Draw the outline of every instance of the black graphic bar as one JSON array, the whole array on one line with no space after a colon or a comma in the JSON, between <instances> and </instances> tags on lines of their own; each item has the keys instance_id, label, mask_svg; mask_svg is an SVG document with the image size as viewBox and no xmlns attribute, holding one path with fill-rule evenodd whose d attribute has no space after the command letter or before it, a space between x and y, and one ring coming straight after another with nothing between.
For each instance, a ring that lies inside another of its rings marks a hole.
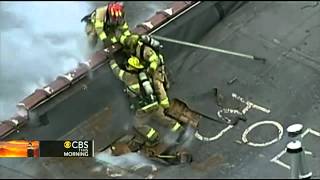
<instances>
[{"instance_id":1,"label":"black graphic bar","mask_svg":"<svg viewBox=\"0 0 320 180\"><path fill-rule=\"evenodd\" d=\"M68 140L64 141L40 141L40 157L93 157L94 155L94 145L93 141L85 140L79 140L81 141L73 140L75 141L69 140L71 141Z\"/></svg>"}]
</instances>

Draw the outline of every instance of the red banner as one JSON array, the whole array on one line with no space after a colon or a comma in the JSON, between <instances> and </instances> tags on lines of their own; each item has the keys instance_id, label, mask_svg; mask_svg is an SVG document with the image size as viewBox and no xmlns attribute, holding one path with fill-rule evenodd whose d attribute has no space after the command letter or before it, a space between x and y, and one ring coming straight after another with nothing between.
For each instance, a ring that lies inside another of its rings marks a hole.
<instances>
[{"instance_id":1,"label":"red banner","mask_svg":"<svg viewBox=\"0 0 320 180\"><path fill-rule=\"evenodd\" d=\"M35 141L19 140L14 140L10 141L0 141L0 158L9 157L39 157L39 141Z\"/></svg>"}]
</instances>

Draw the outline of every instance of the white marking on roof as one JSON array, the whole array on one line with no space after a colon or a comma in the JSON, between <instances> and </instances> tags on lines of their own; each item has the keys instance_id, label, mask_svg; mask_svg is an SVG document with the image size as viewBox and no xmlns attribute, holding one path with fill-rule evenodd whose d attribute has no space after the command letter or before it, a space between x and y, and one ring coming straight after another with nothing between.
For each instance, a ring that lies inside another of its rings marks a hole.
<instances>
[{"instance_id":1,"label":"white marking on roof","mask_svg":"<svg viewBox=\"0 0 320 180\"><path fill-rule=\"evenodd\" d=\"M283 135L283 128L281 124L275 121L261 121L253 124L247 128L244 132L242 136L242 141L247 144L251 146L258 147L265 147L269 145L273 144L281 139ZM255 128L258 126L263 125L265 124L270 124L276 126L278 129L278 134L279 132L278 138L276 138L268 142L264 143L255 143L251 142L247 139L247 135Z\"/></svg>"}]
</instances>

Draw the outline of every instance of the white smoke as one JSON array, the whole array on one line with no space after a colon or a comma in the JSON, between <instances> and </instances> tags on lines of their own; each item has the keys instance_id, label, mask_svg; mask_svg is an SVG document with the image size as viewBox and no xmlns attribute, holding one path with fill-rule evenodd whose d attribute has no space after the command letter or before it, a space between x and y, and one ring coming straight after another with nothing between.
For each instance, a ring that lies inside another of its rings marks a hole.
<instances>
[{"instance_id":1,"label":"white smoke","mask_svg":"<svg viewBox=\"0 0 320 180\"><path fill-rule=\"evenodd\" d=\"M89 52L87 47L84 29L85 24L80 22L82 17L92 11L93 7L87 2L1 2L0 11L1 22L0 29L1 33L0 60L0 79L1 85L0 92L0 121L11 116L16 110L15 105L25 97L33 92L36 88L40 88L44 86L55 79L57 75L62 74L76 67L79 61L85 60Z\"/></svg>"},{"instance_id":2,"label":"white smoke","mask_svg":"<svg viewBox=\"0 0 320 180\"><path fill-rule=\"evenodd\" d=\"M126 19L127 17L128 21L130 27L134 27L138 24L143 22L152 16L157 11L162 10L167 8L169 4L170 4L174 1L150 1L147 3L144 1L125 1L124 3L127 14ZM137 12L137 8L138 9L140 13L135 13ZM134 16L130 15L133 14L134 14Z\"/></svg>"},{"instance_id":3,"label":"white smoke","mask_svg":"<svg viewBox=\"0 0 320 180\"><path fill-rule=\"evenodd\" d=\"M95 156L96 161L101 163L102 165L95 168L91 171L95 171L95 172L104 170L106 167L106 172L108 176L113 177L121 177L127 175L127 172L132 173L143 167L148 167L153 169L147 177L148 178L152 178L153 176L153 172L157 172L157 167L149 160L145 158L145 157L138 153L129 153L119 156L112 156L111 153L110 149L106 150L106 151L99 153Z\"/></svg>"},{"instance_id":4,"label":"white smoke","mask_svg":"<svg viewBox=\"0 0 320 180\"><path fill-rule=\"evenodd\" d=\"M138 164L152 164L152 162L144 157L144 156L138 153L129 153L119 156L112 156L111 153L107 152L103 152L98 154L94 157L98 160L97 161L116 166L124 168L128 168Z\"/></svg>"},{"instance_id":5,"label":"white smoke","mask_svg":"<svg viewBox=\"0 0 320 180\"><path fill-rule=\"evenodd\" d=\"M179 133L168 132L164 137L164 143L172 145L177 144L178 144L185 148L187 148L192 145L191 144L194 138L194 132L195 132L194 128L189 125L187 125L184 133L180 135ZM179 141L177 140L180 139ZM179 137L180 136L182 137Z\"/></svg>"},{"instance_id":6,"label":"white smoke","mask_svg":"<svg viewBox=\"0 0 320 180\"><path fill-rule=\"evenodd\" d=\"M192 126L188 125L185 133L184 134L182 139L184 139L185 140L182 145L183 148L187 148L187 149L191 147L192 143L195 138L194 133L195 133L195 129Z\"/></svg>"}]
</instances>

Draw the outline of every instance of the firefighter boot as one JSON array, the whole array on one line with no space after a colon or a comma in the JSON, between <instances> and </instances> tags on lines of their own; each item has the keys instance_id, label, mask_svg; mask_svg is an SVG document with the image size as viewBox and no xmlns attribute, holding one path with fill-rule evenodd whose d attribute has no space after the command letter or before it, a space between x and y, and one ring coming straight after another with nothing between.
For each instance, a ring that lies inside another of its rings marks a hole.
<instances>
[{"instance_id":1,"label":"firefighter boot","mask_svg":"<svg viewBox=\"0 0 320 180\"><path fill-rule=\"evenodd\" d=\"M138 133L145 139L145 145L149 147L151 147L156 146L159 142L159 133L153 128L147 125L143 125L145 126L140 126L135 128Z\"/></svg>"},{"instance_id":2,"label":"firefighter boot","mask_svg":"<svg viewBox=\"0 0 320 180\"><path fill-rule=\"evenodd\" d=\"M128 134L130 135L126 135L121 138L113 143L112 143L111 147L111 151L112 155L117 156L118 156L132 152L136 152L141 149L141 148L144 143L144 139L136 135Z\"/></svg>"},{"instance_id":3,"label":"firefighter boot","mask_svg":"<svg viewBox=\"0 0 320 180\"><path fill-rule=\"evenodd\" d=\"M186 129L178 122L176 122L174 126L171 130L172 132L177 134L177 137L176 142L179 143L184 139L184 137L183 139Z\"/></svg>"}]
</instances>

